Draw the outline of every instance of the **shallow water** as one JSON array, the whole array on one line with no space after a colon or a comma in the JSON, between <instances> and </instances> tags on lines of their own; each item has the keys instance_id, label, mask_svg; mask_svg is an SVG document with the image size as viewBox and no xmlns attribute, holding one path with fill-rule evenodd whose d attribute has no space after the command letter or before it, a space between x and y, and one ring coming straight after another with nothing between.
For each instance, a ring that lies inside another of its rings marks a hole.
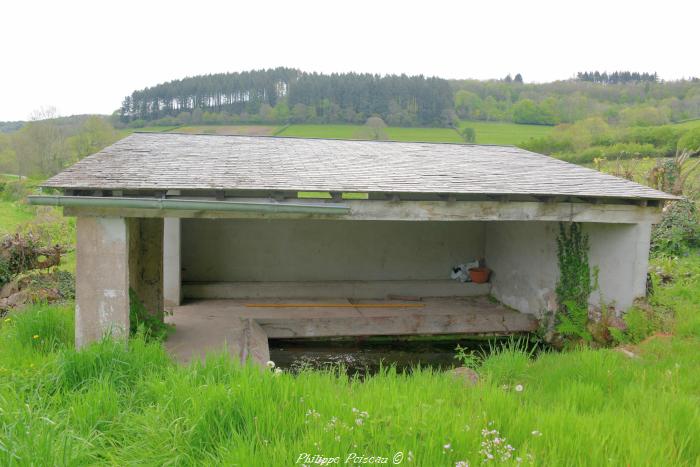
<instances>
[{"instance_id":1,"label":"shallow water","mask_svg":"<svg viewBox=\"0 0 700 467\"><path fill-rule=\"evenodd\" d=\"M482 354L488 354L490 349L489 340L481 339L419 340L383 340L379 341L363 339L335 340L271 339L269 343L271 360L275 362L276 366L292 372L297 372L303 369L323 369L336 368L341 364L349 375L360 374L376 374L380 368L394 365L398 372L407 372L418 366L444 370L462 365L454 357L456 353L455 348L459 345ZM490 341L492 346L504 339L498 338Z\"/></svg>"}]
</instances>

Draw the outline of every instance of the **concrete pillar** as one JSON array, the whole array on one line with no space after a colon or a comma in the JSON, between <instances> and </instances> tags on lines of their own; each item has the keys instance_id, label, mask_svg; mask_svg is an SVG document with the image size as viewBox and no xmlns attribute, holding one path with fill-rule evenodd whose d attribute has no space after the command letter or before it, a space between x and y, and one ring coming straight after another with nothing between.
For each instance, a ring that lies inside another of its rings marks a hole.
<instances>
[{"instance_id":1,"label":"concrete pillar","mask_svg":"<svg viewBox=\"0 0 700 467\"><path fill-rule=\"evenodd\" d=\"M617 310L624 311L633 305L636 299L646 296L646 283L651 233L651 224L645 223L638 224L584 224L584 231L589 234L590 252L590 265L599 267L599 289L594 292L591 297L591 302L597 305L603 302L608 305L614 305Z\"/></svg>"},{"instance_id":2,"label":"concrete pillar","mask_svg":"<svg viewBox=\"0 0 700 467\"><path fill-rule=\"evenodd\" d=\"M126 220L122 218L78 217L77 222L77 240L75 342L77 348L100 339L106 334L116 337L127 337L129 328L129 275L128 258L129 233Z\"/></svg>"},{"instance_id":3,"label":"concrete pillar","mask_svg":"<svg viewBox=\"0 0 700 467\"><path fill-rule=\"evenodd\" d=\"M146 309L151 313L163 319L164 304L163 299L163 251L164 223L162 218L129 218L129 285Z\"/></svg>"},{"instance_id":4,"label":"concrete pillar","mask_svg":"<svg viewBox=\"0 0 700 467\"><path fill-rule=\"evenodd\" d=\"M180 218L166 218L164 221L164 243L163 247L164 255L163 262L164 272L163 270L164 304L165 308L179 306L181 302L181 262L180 258L181 240Z\"/></svg>"},{"instance_id":5,"label":"concrete pillar","mask_svg":"<svg viewBox=\"0 0 700 467\"><path fill-rule=\"evenodd\" d=\"M491 293L498 300L511 307L524 313L539 315L547 311L553 311L557 308L555 288L559 275L557 256L556 236L558 231L558 223L554 222L507 221L487 222L486 228L485 257L487 266L492 269L491 281L492 285Z\"/></svg>"}]
</instances>

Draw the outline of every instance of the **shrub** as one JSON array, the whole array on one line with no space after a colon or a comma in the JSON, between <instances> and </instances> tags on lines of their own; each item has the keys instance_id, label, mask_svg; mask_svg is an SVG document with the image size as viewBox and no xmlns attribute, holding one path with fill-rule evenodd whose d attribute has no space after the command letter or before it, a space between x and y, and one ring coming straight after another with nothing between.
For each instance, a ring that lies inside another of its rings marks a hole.
<instances>
[{"instance_id":1,"label":"shrub","mask_svg":"<svg viewBox=\"0 0 700 467\"><path fill-rule=\"evenodd\" d=\"M0 192L3 201L19 201L25 199L28 194L30 194L31 190L27 183L21 180L11 180L3 183L3 188Z\"/></svg>"},{"instance_id":2,"label":"shrub","mask_svg":"<svg viewBox=\"0 0 700 467\"><path fill-rule=\"evenodd\" d=\"M162 313L158 313L154 314L147 310L134 291L130 288L129 292L130 306L130 335L135 335L142 331L147 340L161 341L165 339L173 326L166 324L162 321Z\"/></svg>"},{"instance_id":3,"label":"shrub","mask_svg":"<svg viewBox=\"0 0 700 467\"><path fill-rule=\"evenodd\" d=\"M542 137L540 138L531 138L520 145L523 148L533 152L545 154L560 154L569 152L573 150L572 142L568 139L558 139L550 137Z\"/></svg>"},{"instance_id":4,"label":"shrub","mask_svg":"<svg viewBox=\"0 0 700 467\"><path fill-rule=\"evenodd\" d=\"M559 322L556 327L557 331L564 336L571 337L576 337L589 343L593 338L587 327L589 319L587 306L581 306L573 301L567 301L564 305L565 312L561 312L558 316Z\"/></svg>"},{"instance_id":5,"label":"shrub","mask_svg":"<svg viewBox=\"0 0 700 467\"><path fill-rule=\"evenodd\" d=\"M700 245L700 228L697 209L696 205L691 201L686 199L682 199L672 203L665 208L663 213L661 222L653 227L651 242L651 250L653 255L665 255L676 256L687 255L691 249Z\"/></svg>"},{"instance_id":6,"label":"shrub","mask_svg":"<svg viewBox=\"0 0 700 467\"><path fill-rule=\"evenodd\" d=\"M460 132L460 134L466 143L474 143L476 139L476 133L474 129L475 128L468 127L464 127Z\"/></svg>"}]
</instances>

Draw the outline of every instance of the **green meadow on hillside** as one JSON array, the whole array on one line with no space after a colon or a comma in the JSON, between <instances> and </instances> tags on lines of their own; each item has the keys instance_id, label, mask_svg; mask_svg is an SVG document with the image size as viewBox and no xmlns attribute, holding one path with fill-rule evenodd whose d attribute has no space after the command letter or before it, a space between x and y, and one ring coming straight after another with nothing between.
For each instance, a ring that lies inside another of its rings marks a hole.
<instances>
[{"instance_id":1,"label":"green meadow on hillside","mask_svg":"<svg viewBox=\"0 0 700 467\"><path fill-rule=\"evenodd\" d=\"M501 122L471 121L462 121L460 124L460 130L469 127L474 129L476 133L476 143L483 144L518 145L532 138L538 138L546 136L551 132L554 127L542 125L532 125Z\"/></svg>"},{"instance_id":2,"label":"green meadow on hillside","mask_svg":"<svg viewBox=\"0 0 700 467\"><path fill-rule=\"evenodd\" d=\"M476 144L491 144L516 145L529 139L545 136L551 131L552 127L537 125L526 125L498 122L484 122L470 121L461 123L459 128L470 127L476 130ZM363 126L359 125L290 125L278 134L282 136L311 137L345 139L362 139ZM389 139L397 141L448 142L460 143L465 141L453 128L418 128L386 127L385 130Z\"/></svg>"},{"instance_id":3,"label":"green meadow on hillside","mask_svg":"<svg viewBox=\"0 0 700 467\"><path fill-rule=\"evenodd\" d=\"M161 127L146 127L133 129L127 132L167 132L197 134L267 136L275 136L309 138L348 139L367 139L366 127L362 125L338 124L293 124L284 126L264 125L196 125ZM461 121L460 130L466 127L474 128L476 135L475 144L518 145L532 138L547 136L554 127L539 125L527 125L501 122ZM387 127L383 129L390 141L464 143L464 138L453 128L398 127Z\"/></svg>"},{"instance_id":4,"label":"green meadow on hillside","mask_svg":"<svg viewBox=\"0 0 700 467\"><path fill-rule=\"evenodd\" d=\"M365 139L363 131L366 128L361 125L290 125L280 132L279 136L307 137L312 138L353 139ZM447 142L463 142L462 138L452 129L448 128L417 128L387 127L384 128L389 140L400 141Z\"/></svg>"}]
</instances>

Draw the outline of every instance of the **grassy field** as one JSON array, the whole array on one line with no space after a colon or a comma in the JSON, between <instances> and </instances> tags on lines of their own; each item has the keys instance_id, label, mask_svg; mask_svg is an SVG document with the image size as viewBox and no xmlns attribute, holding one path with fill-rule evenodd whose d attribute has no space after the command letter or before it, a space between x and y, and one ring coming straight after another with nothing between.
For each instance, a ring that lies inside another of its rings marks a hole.
<instances>
[{"instance_id":1,"label":"grassy field","mask_svg":"<svg viewBox=\"0 0 700 467\"><path fill-rule=\"evenodd\" d=\"M269 136L274 134L282 127L267 125L199 125L195 126L188 126L176 127L169 131L180 133L199 134L228 135L264 136Z\"/></svg>"},{"instance_id":2,"label":"grassy field","mask_svg":"<svg viewBox=\"0 0 700 467\"><path fill-rule=\"evenodd\" d=\"M198 125L174 127L147 127L136 129L124 130L124 136L133 132L172 132L198 134L236 135L269 135L312 138L347 139L365 139L362 125L332 124L301 124L284 126L264 125ZM534 137L547 136L553 127L534 125L522 125L510 123L498 122L465 121L460 123L460 129L466 127L474 128L476 132L476 144L485 144L516 145ZM464 141L458 132L450 128L419 128L387 127L385 130L389 140L412 142L436 142L463 143Z\"/></svg>"},{"instance_id":3,"label":"grassy field","mask_svg":"<svg viewBox=\"0 0 700 467\"><path fill-rule=\"evenodd\" d=\"M512 464L517 456L527 465L565 466L578 465L697 465L700 458L700 352L700 250L687 257L654 260L654 266L673 278L668 284L656 282L652 305L676 315L668 333L625 347L635 358L614 350L576 350L563 353L543 352L534 360L515 343L489 355L478 369L481 381L472 387L448 373L417 369L411 374L397 374L390 366L379 374L360 379L327 370L277 374L236 363L225 355L211 355L206 362L180 366L173 362L160 344L136 335L127 346L107 340L78 352L73 349L73 303L57 306L38 305L0 319L0 465L203 465L317 465L312 455L353 461L365 455L401 460L401 465L454 466L463 460L475 465L487 462L488 454ZM37 214L48 222L52 216L6 200L0 204L4 226L25 224ZM63 232L65 242L73 242L71 226Z\"/></svg>"},{"instance_id":4,"label":"grassy field","mask_svg":"<svg viewBox=\"0 0 700 467\"><path fill-rule=\"evenodd\" d=\"M490 355L479 369L482 381L471 387L449 374L417 369L411 375L397 374L390 368L363 381L328 372L310 371L295 375L241 367L222 354L185 367L173 364L160 345L135 337L128 347L108 340L78 352L72 349L73 308L38 306L1 322L0 340L0 465L131 465L238 465L255 466L316 464L303 455L328 457L377 456L401 460L403 465L452 466L463 460L477 466L489 456L504 457L507 444L513 447L508 464L519 456L525 464L554 466L591 465L698 465L700 454L700 352L700 257L696 256L659 265L672 268L676 280L659 288L654 301L677 311L676 336L659 336L627 349L637 355L634 359L613 350L578 350L565 353L542 353L534 362L514 344Z\"/></svg>"},{"instance_id":5,"label":"grassy field","mask_svg":"<svg viewBox=\"0 0 700 467\"><path fill-rule=\"evenodd\" d=\"M476 132L476 144L494 144L515 145L533 137L545 136L551 131L552 127L533 125L519 125L510 123L490 122L461 122L461 128L468 126L474 128ZM278 134L284 136L324 138L345 139L363 139L362 125L290 125ZM448 128L415 128L387 127L385 130L390 140L399 141L448 142L458 143L464 142L462 138L455 130Z\"/></svg>"},{"instance_id":6,"label":"grassy field","mask_svg":"<svg viewBox=\"0 0 700 467\"><path fill-rule=\"evenodd\" d=\"M700 119L692 119L694 120L690 120L674 124L673 125L674 127L686 129L692 129L700 127Z\"/></svg>"},{"instance_id":7,"label":"grassy field","mask_svg":"<svg viewBox=\"0 0 700 467\"><path fill-rule=\"evenodd\" d=\"M363 131L364 127L361 125L291 125L278 134L281 136L308 137L318 138L351 139L365 139L366 137ZM464 142L462 138L452 129L448 128L416 128L388 127L384 129L389 140L395 141L414 142L418 141L423 142L450 142L457 143Z\"/></svg>"},{"instance_id":8,"label":"grassy field","mask_svg":"<svg viewBox=\"0 0 700 467\"><path fill-rule=\"evenodd\" d=\"M483 144L517 145L526 141L531 138L538 138L548 136L554 127L541 125L524 125L511 123L501 122L465 121L460 122L460 130L466 127L470 127L474 129L476 134L476 143Z\"/></svg>"}]
</instances>

